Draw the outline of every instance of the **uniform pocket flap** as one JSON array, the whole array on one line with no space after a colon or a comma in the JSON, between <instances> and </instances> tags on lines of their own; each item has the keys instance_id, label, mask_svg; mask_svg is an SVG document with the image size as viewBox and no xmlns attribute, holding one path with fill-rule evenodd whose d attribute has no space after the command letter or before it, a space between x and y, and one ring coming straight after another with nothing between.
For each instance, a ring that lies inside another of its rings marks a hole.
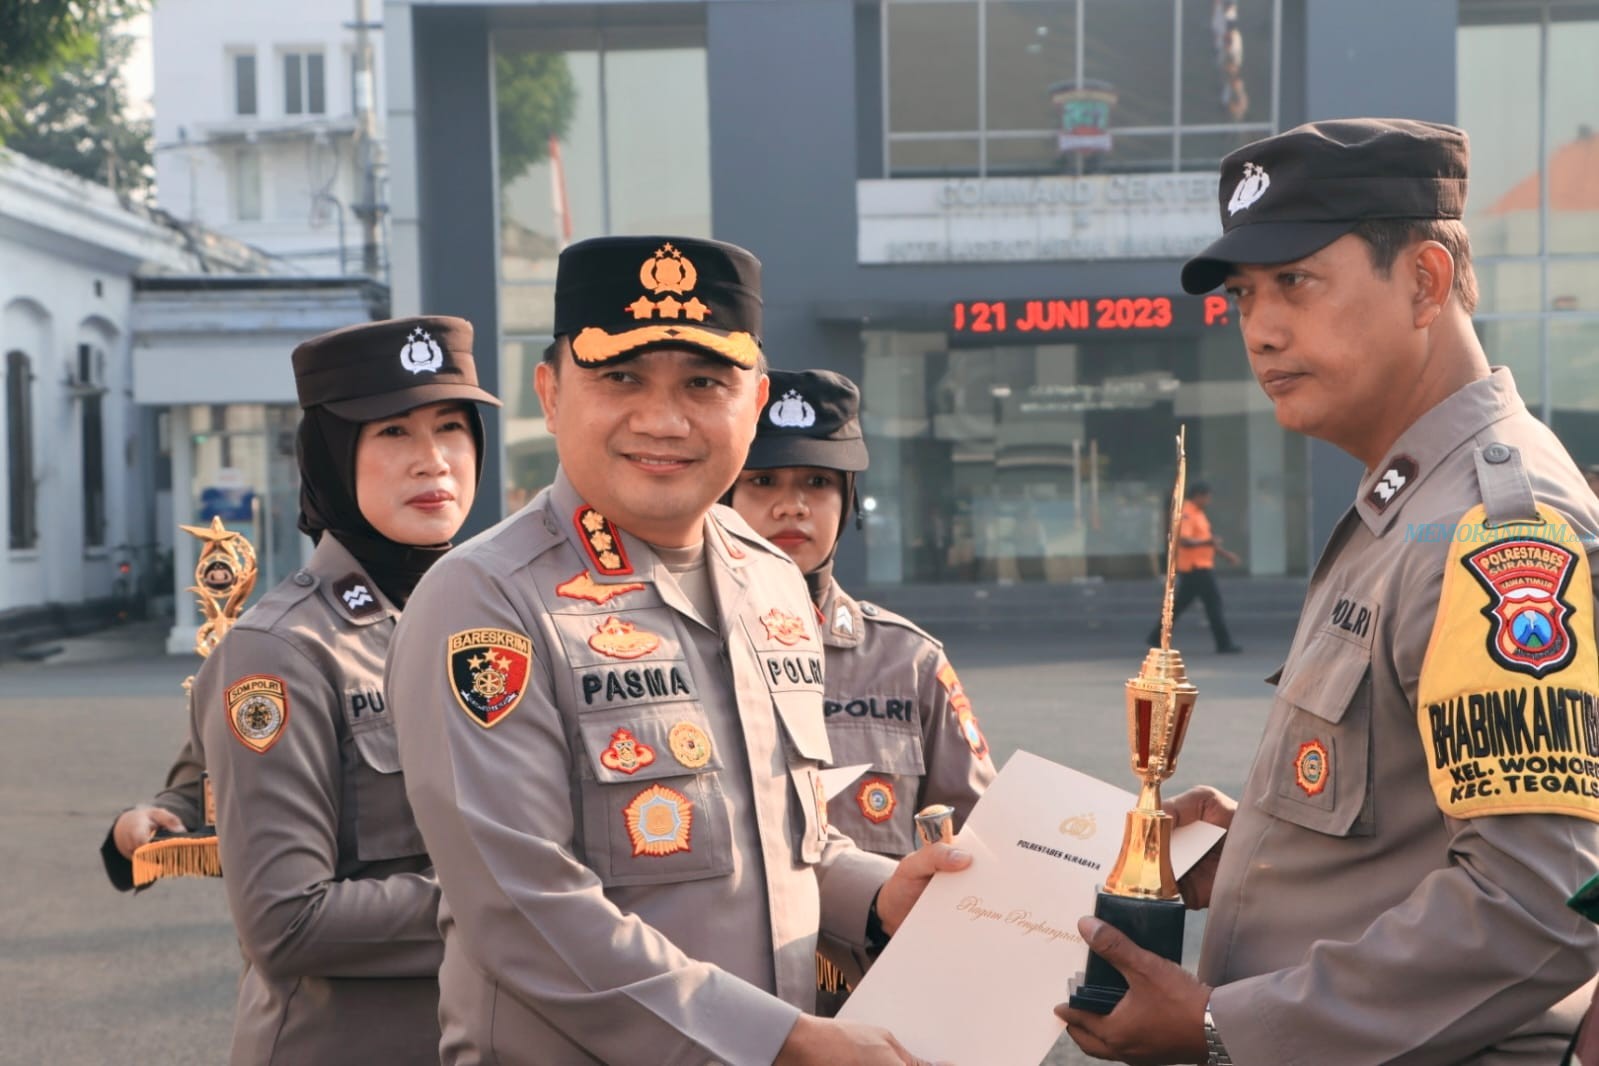
<instances>
[{"instance_id":1,"label":"uniform pocket flap","mask_svg":"<svg viewBox=\"0 0 1599 1066\"><path fill-rule=\"evenodd\" d=\"M818 693L811 692L773 692L772 697L791 749L802 759L825 763L832 762L831 747L824 718L822 701Z\"/></svg>"},{"instance_id":2,"label":"uniform pocket flap","mask_svg":"<svg viewBox=\"0 0 1599 1066\"><path fill-rule=\"evenodd\" d=\"M926 771L920 733L900 729L878 728L856 723L839 723L828 728L833 765L847 766L869 763L873 772L891 775L920 776Z\"/></svg>"},{"instance_id":3,"label":"uniform pocket flap","mask_svg":"<svg viewBox=\"0 0 1599 1066\"><path fill-rule=\"evenodd\" d=\"M384 721L352 733L351 739L362 761L373 770L385 774L399 773L401 769L396 732L390 722Z\"/></svg>"},{"instance_id":4,"label":"uniform pocket flap","mask_svg":"<svg viewBox=\"0 0 1599 1066\"><path fill-rule=\"evenodd\" d=\"M691 705L679 705L667 713L642 712L639 708L580 714L578 725L595 779L603 783L617 783L705 773L721 769L723 764L702 710Z\"/></svg>"},{"instance_id":5,"label":"uniform pocket flap","mask_svg":"<svg viewBox=\"0 0 1599 1066\"><path fill-rule=\"evenodd\" d=\"M1313 637L1305 652L1293 665L1292 670L1278 685L1278 697L1329 723L1336 724L1342 720L1370 667L1370 650L1328 633L1321 633Z\"/></svg>"}]
</instances>

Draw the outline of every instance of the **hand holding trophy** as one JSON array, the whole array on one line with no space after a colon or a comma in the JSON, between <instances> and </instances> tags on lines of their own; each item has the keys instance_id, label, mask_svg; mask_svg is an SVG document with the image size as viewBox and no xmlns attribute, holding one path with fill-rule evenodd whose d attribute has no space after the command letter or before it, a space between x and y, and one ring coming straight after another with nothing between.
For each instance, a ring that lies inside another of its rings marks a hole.
<instances>
[{"instance_id":1,"label":"hand holding trophy","mask_svg":"<svg viewBox=\"0 0 1599 1066\"><path fill-rule=\"evenodd\" d=\"M1132 770L1142 782L1136 808L1127 814L1120 853L1096 900L1095 917L1119 929L1141 947L1180 964L1185 911L1171 863L1172 817L1162 810L1160 786L1173 775L1197 698L1197 689L1189 682L1181 654L1171 646L1176 558L1186 475L1185 428L1177 436L1177 472L1172 502L1160 642L1147 653L1138 675L1125 683ZM1071 982L1070 1007L1102 1014L1112 1011L1129 987L1123 975L1098 955L1090 953L1085 974Z\"/></svg>"}]
</instances>

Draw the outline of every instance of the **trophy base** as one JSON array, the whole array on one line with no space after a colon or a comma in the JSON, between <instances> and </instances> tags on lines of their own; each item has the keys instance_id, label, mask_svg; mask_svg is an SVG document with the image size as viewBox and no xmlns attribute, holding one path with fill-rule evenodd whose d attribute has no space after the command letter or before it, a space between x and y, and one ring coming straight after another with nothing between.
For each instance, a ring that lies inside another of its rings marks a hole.
<instances>
[{"instance_id":1,"label":"trophy base","mask_svg":"<svg viewBox=\"0 0 1599 1066\"><path fill-rule=\"evenodd\" d=\"M1137 945L1177 964L1181 964L1185 907L1181 900L1164 900L1114 896L1101 891L1097 896L1095 917L1118 929ZM1099 956L1091 952L1086 969L1069 983L1069 1007L1098 1014L1109 1014L1127 993L1127 982L1121 973Z\"/></svg>"}]
</instances>

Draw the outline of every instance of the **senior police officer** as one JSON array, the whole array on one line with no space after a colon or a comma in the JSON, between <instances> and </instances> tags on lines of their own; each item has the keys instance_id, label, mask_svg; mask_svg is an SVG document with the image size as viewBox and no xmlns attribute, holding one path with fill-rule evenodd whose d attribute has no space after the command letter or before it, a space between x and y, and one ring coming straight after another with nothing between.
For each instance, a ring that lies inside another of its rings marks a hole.
<instances>
[{"instance_id":1,"label":"senior police officer","mask_svg":"<svg viewBox=\"0 0 1599 1066\"><path fill-rule=\"evenodd\" d=\"M1081 925L1093 948L1130 978L1130 995L1105 1017L1057 1008L1088 1053L1134 1063L1359 1064L1556 1063L1574 1028L1599 959L1599 934L1564 902L1599 866L1599 744L1593 584L1599 507L1559 440L1525 408L1507 369L1490 367L1469 320L1476 296L1463 217L1468 152L1465 134L1449 126L1402 120L1336 120L1302 126L1231 153L1221 168L1222 237L1183 268L1183 287L1198 294L1223 283L1236 300L1250 364L1283 426L1332 443L1363 462L1365 475L1318 562L1242 803L1202 790L1174 800L1176 818L1232 825L1222 848L1185 881L1185 899L1210 910L1197 980L1088 918Z\"/></svg>"},{"instance_id":2,"label":"senior police officer","mask_svg":"<svg viewBox=\"0 0 1599 1066\"><path fill-rule=\"evenodd\" d=\"M304 413L296 437L301 480L299 527L317 542L311 560L245 612L201 668L192 686L190 751L214 780L219 848L226 894L246 962L237 992L231 1064L432 1063L438 1040L436 972L443 954L436 923L439 889L406 801L381 674L397 616L421 574L447 552L471 505L481 467L483 427L476 405L499 403L476 384L470 322L432 316L359 324L306 341L292 355L297 390ZM195 818L193 790L181 785L173 802Z\"/></svg>"},{"instance_id":3,"label":"senior police officer","mask_svg":"<svg viewBox=\"0 0 1599 1066\"><path fill-rule=\"evenodd\" d=\"M716 501L742 467L767 392L760 347L759 262L742 248L702 239L610 237L575 243L560 255L555 299L556 339L534 379L561 461L556 480L519 513L456 552L421 583L397 635L387 674L409 794L444 892L441 984L444 1062L913 1062L887 1032L801 1015L813 1005L817 927L861 948L893 931L935 869L956 869L970 860L946 847L915 854L899 865L858 850L828 825L821 765L831 757L822 713L823 649L803 580L790 561Z\"/></svg>"},{"instance_id":4,"label":"senior police officer","mask_svg":"<svg viewBox=\"0 0 1599 1066\"><path fill-rule=\"evenodd\" d=\"M849 595L832 575L838 542L851 519L860 520L857 476L868 467L868 455L859 420L860 392L853 380L826 370L769 372L770 389L745 466L727 499L753 529L784 550L803 571L825 643L826 723L834 764L870 766L866 774L828 804L828 818L863 849L898 859L915 849L913 814L928 804L945 804L962 822L995 775L988 746L966 694L939 641L904 617ZM819 1014L834 1015L867 961L829 942L820 968Z\"/></svg>"}]
</instances>

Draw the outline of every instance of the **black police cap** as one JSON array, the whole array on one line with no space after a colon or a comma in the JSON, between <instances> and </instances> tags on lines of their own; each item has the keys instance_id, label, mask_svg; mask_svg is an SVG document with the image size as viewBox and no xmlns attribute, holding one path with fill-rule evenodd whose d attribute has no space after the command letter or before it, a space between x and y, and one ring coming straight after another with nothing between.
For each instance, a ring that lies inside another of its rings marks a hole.
<instances>
[{"instance_id":1,"label":"black police cap","mask_svg":"<svg viewBox=\"0 0 1599 1066\"><path fill-rule=\"evenodd\" d=\"M346 421L364 422L391 417L426 404L448 400L460 400L499 406L500 401L479 386L472 354L473 326L465 319L442 316L420 316L362 323L326 333L300 344L291 356L301 408L322 406Z\"/></svg>"},{"instance_id":2,"label":"black police cap","mask_svg":"<svg viewBox=\"0 0 1599 1066\"><path fill-rule=\"evenodd\" d=\"M588 239L569 246L560 253L557 272L554 333L568 337L576 363L586 367L602 366L662 347L693 348L747 370L759 363L762 320L759 259L736 245L704 239L651 236L620 236Z\"/></svg>"},{"instance_id":3,"label":"black police cap","mask_svg":"<svg viewBox=\"0 0 1599 1066\"><path fill-rule=\"evenodd\" d=\"M868 456L859 419L860 391L853 381L841 374L823 370L791 371L769 370L770 396L760 418L745 466L746 470L796 466L811 466L858 473L868 467Z\"/></svg>"},{"instance_id":4,"label":"black police cap","mask_svg":"<svg viewBox=\"0 0 1599 1066\"><path fill-rule=\"evenodd\" d=\"M1234 264L1289 263L1314 253L1368 220L1461 219L1466 201L1469 148L1466 133L1452 126L1406 119L1344 119L1310 123L1255 142L1229 154L1222 162L1220 192L1223 235L1182 267L1182 286L1188 293L1204 293L1222 284Z\"/></svg>"}]
</instances>

